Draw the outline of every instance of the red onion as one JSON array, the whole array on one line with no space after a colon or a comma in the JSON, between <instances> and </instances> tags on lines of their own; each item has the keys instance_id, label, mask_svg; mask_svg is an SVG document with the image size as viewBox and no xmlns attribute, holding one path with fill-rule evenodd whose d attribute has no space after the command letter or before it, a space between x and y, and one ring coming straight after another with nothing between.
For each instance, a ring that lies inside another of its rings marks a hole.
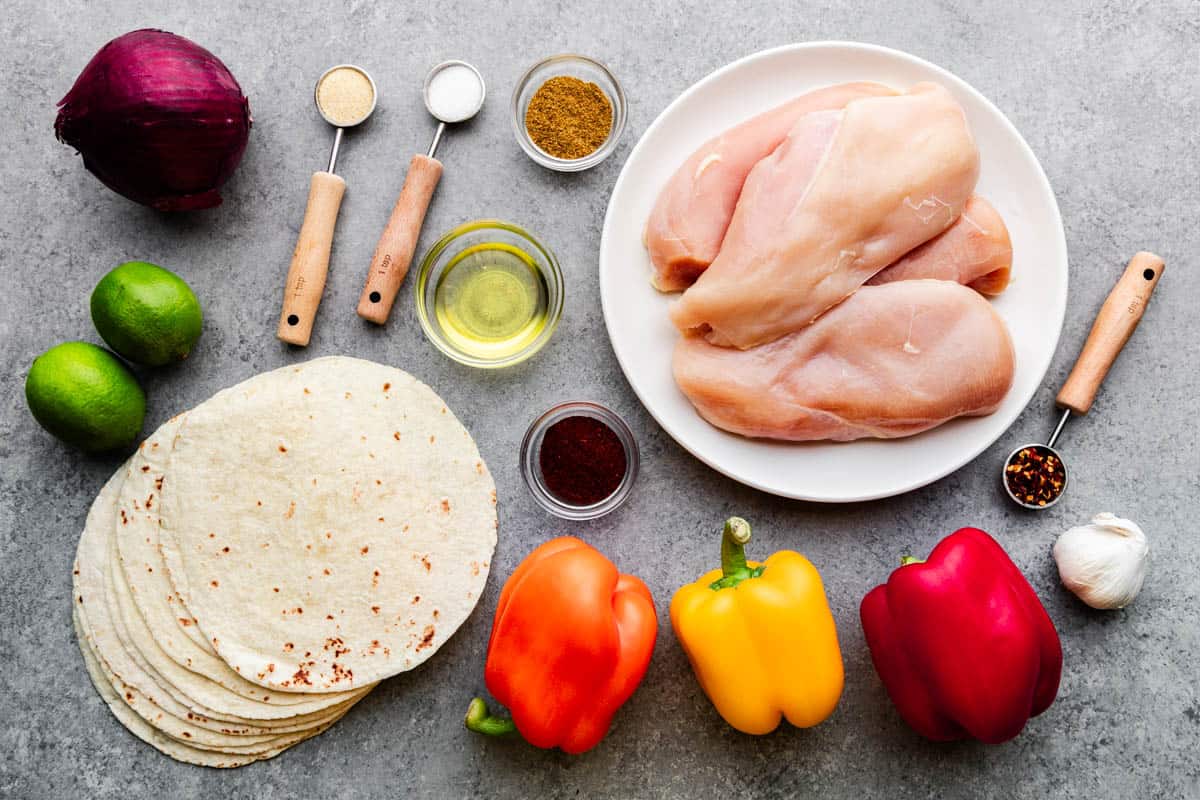
<instances>
[{"instance_id":1,"label":"red onion","mask_svg":"<svg viewBox=\"0 0 1200 800\"><path fill-rule=\"evenodd\" d=\"M61 102L55 125L56 137L80 151L86 168L111 189L136 202L164 211L203 209L221 204L218 188L230 177L242 158L252 123L248 102L235 78L217 57L188 39L164 31L147 29L130 32L109 42L93 57Z\"/></svg>"}]
</instances>

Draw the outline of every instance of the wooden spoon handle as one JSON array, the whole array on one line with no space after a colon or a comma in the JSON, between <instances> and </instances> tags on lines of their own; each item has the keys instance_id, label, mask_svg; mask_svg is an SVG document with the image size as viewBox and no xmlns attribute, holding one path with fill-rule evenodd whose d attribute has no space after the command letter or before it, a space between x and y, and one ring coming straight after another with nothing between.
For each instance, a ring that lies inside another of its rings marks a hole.
<instances>
[{"instance_id":1,"label":"wooden spoon handle","mask_svg":"<svg viewBox=\"0 0 1200 800\"><path fill-rule=\"evenodd\" d=\"M386 323L397 294L410 266L428 207L443 171L442 164L438 160L419 154L412 157L404 185L372 258L368 275L357 309L360 317L379 324Z\"/></svg>"},{"instance_id":2,"label":"wooden spoon handle","mask_svg":"<svg viewBox=\"0 0 1200 800\"><path fill-rule=\"evenodd\" d=\"M306 346L309 342L315 317L326 281L334 231L346 185L344 179L333 173L319 171L313 174L304 218L287 276L283 306L277 333L279 339L294 345Z\"/></svg>"},{"instance_id":3,"label":"wooden spoon handle","mask_svg":"<svg viewBox=\"0 0 1200 800\"><path fill-rule=\"evenodd\" d=\"M1158 282L1165 267L1164 261L1158 256L1144 251L1135 255L1102 306L1079 356L1067 380L1057 396L1057 405L1081 415L1087 414L1107 373L1142 318L1147 303Z\"/></svg>"}]
</instances>

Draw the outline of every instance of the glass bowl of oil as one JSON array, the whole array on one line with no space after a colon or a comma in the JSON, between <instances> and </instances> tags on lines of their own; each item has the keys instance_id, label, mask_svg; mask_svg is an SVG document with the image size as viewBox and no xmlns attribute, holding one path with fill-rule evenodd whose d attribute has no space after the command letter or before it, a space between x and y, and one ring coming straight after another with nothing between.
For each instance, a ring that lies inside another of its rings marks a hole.
<instances>
[{"instance_id":1,"label":"glass bowl of oil","mask_svg":"<svg viewBox=\"0 0 1200 800\"><path fill-rule=\"evenodd\" d=\"M415 291L418 317L426 336L441 352L459 363L479 368L497 368L515 365L534 355L551 338L560 318L564 302L562 272L552 252L527 231L515 225L497 220L478 220L455 227L434 244L420 264Z\"/></svg>"}]
</instances>

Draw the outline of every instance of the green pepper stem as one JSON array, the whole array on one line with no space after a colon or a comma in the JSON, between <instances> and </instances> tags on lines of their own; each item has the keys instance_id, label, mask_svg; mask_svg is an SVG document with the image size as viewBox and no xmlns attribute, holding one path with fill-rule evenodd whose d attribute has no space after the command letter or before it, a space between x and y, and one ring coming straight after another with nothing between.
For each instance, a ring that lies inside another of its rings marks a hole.
<instances>
[{"instance_id":1,"label":"green pepper stem","mask_svg":"<svg viewBox=\"0 0 1200 800\"><path fill-rule=\"evenodd\" d=\"M907 566L913 564L918 564L925 563L924 559L920 559L910 555L903 555L900 560L901 566Z\"/></svg>"},{"instance_id":2,"label":"green pepper stem","mask_svg":"<svg viewBox=\"0 0 1200 800\"><path fill-rule=\"evenodd\" d=\"M516 729L512 720L491 715L485 702L482 698L476 697L470 702L465 719L465 725L467 729L477 733L489 736L500 736L513 733Z\"/></svg>"},{"instance_id":3,"label":"green pepper stem","mask_svg":"<svg viewBox=\"0 0 1200 800\"><path fill-rule=\"evenodd\" d=\"M748 565L745 553L745 545L751 540L751 526L744 518L732 517L725 522L722 534L721 557L722 577L710 585L710 589L717 590L734 587L743 580L761 575L763 571L763 566L751 569Z\"/></svg>"},{"instance_id":4,"label":"green pepper stem","mask_svg":"<svg viewBox=\"0 0 1200 800\"><path fill-rule=\"evenodd\" d=\"M721 563L723 576L727 577L748 569L744 548L751 538L751 529L749 524L745 519L738 517L731 517L725 522L722 535L721 554Z\"/></svg>"}]
</instances>

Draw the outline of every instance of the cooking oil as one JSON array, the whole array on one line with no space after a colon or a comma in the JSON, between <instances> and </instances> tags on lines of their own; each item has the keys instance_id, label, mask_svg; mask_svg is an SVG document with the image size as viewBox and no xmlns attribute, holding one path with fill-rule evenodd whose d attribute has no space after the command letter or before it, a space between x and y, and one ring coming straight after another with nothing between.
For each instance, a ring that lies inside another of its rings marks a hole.
<instances>
[{"instance_id":1,"label":"cooking oil","mask_svg":"<svg viewBox=\"0 0 1200 800\"><path fill-rule=\"evenodd\" d=\"M438 277L434 293L434 317L445 338L456 347L477 358L495 360L506 358L520 352L538 337L547 326L549 315L549 292L545 278L536 260L518 247L503 242L484 242L465 249L449 262Z\"/></svg>"}]
</instances>

